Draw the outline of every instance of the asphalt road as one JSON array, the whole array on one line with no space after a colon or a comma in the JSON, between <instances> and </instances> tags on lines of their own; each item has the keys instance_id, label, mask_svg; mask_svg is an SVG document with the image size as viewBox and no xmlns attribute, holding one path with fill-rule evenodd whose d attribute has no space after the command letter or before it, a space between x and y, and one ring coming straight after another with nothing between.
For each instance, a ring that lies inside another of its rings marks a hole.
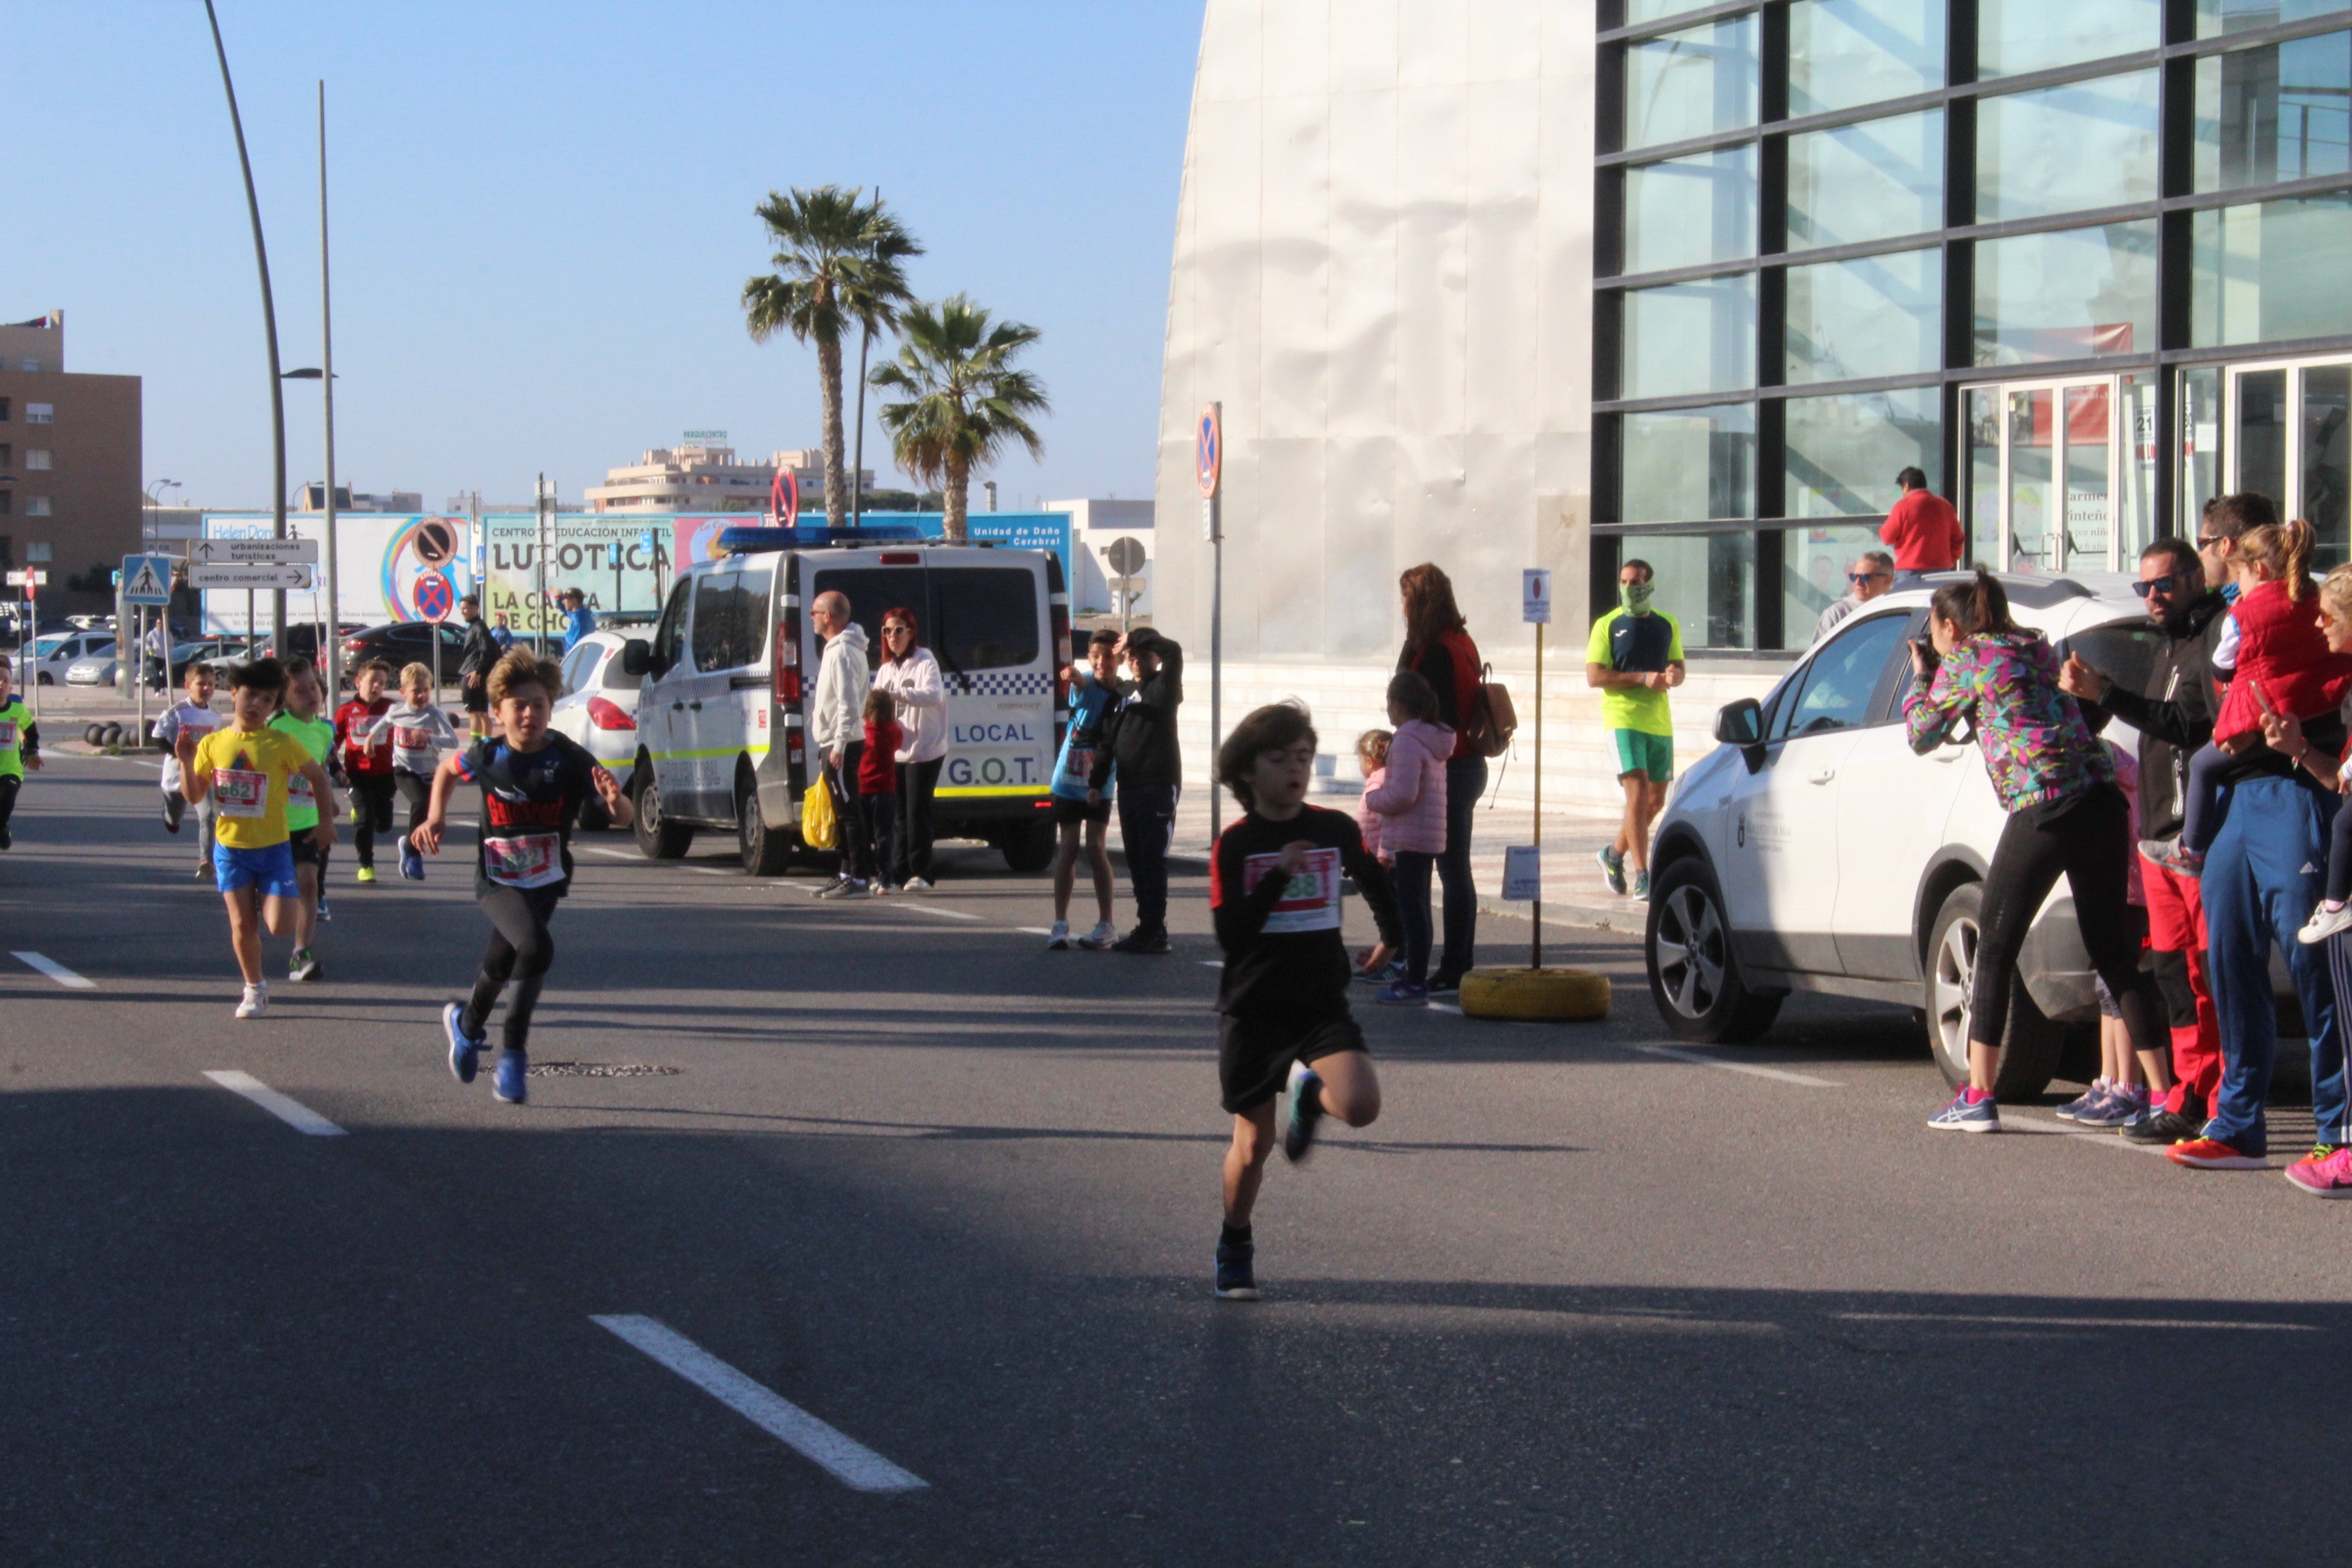
<instances>
[{"instance_id":1,"label":"asphalt road","mask_svg":"<svg viewBox=\"0 0 2352 1568\"><path fill-rule=\"evenodd\" d=\"M1220 1147L1203 889L1180 877L1172 958L1043 952L1048 888L961 850L930 899L816 904L810 875L751 883L717 854L654 866L616 835L585 836L533 1059L663 1069L625 1078L542 1074L521 1109L447 1076L436 1008L468 981L485 934L460 855L419 885L353 886L341 850L320 984L278 984L268 1018L241 1025L219 901L156 819L156 774L132 761L58 758L25 790L0 900L0 1563L1367 1563L2145 1562L2203 1550L2269 1563L2331 1552L2347 1505L2338 1450L2352 1341L2345 1245L2352 1209L2302 1198L2274 1173L2196 1173L2026 1110L1999 1140L1930 1135L1942 1086L1899 1011L1810 1003L1760 1047L1667 1057L1628 941L1596 935L1557 955L1619 976L1617 1016L1601 1026L1507 1026L1362 1007L1389 1095L1383 1121L1269 1176L1256 1226L1265 1302L1220 1304L1208 1294ZM593 1320L646 1317L829 1430L912 1489L862 1491ZM310 1136L205 1075L242 1072L341 1130ZM16 956L28 952L91 984L76 989Z\"/></svg>"}]
</instances>

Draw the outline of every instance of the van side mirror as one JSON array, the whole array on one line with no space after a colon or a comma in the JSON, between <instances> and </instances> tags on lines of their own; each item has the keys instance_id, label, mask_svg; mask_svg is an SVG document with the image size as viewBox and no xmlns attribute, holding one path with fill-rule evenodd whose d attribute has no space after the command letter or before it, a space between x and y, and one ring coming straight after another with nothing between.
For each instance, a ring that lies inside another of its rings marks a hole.
<instances>
[{"instance_id":1,"label":"van side mirror","mask_svg":"<svg viewBox=\"0 0 2352 1568\"><path fill-rule=\"evenodd\" d=\"M1714 731L1715 739L1720 743L1736 747L1741 751L1751 773L1761 768L1765 755L1764 721L1760 703L1753 698L1741 698L1725 706L1718 711Z\"/></svg>"},{"instance_id":2,"label":"van side mirror","mask_svg":"<svg viewBox=\"0 0 2352 1568\"><path fill-rule=\"evenodd\" d=\"M651 669L652 651L648 641L639 638L632 638L625 642L621 651L621 669L625 675L642 677Z\"/></svg>"}]
</instances>

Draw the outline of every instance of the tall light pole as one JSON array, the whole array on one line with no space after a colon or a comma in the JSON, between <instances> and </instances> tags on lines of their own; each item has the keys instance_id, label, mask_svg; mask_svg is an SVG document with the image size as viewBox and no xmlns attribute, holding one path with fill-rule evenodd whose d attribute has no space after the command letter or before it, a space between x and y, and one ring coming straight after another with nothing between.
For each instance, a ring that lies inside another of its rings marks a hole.
<instances>
[{"instance_id":1,"label":"tall light pole","mask_svg":"<svg viewBox=\"0 0 2352 1568\"><path fill-rule=\"evenodd\" d=\"M324 506L324 567L326 578L326 662L330 709L340 704L341 650L332 385L331 329L324 86L322 79L319 82L320 228L325 483Z\"/></svg>"},{"instance_id":2,"label":"tall light pole","mask_svg":"<svg viewBox=\"0 0 2352 1568\"><path fill-rule=\"evenodd\" d=\"M274 538L287 538L285 431L279 354L266 247L247 149L213 0L205 0L215 44L241 166L257 260L265 321L273 436L273 500ZM272 591L273 645L284 651L286 601L283 589Z\"/></svg>"}]
</instances>

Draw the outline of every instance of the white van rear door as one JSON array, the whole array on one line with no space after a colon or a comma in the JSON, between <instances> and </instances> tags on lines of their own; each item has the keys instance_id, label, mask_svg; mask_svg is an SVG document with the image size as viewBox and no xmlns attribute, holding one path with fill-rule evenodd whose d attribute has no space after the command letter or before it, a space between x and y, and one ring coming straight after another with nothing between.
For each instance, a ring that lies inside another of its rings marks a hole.
<instances>
[{"instance_id":1,"label":"white van rear door","mask_svg":"<svg viewBox=\"0 0 2352 1568\"><path fill-rule=\"evenodd\" d=\"M930 595L935 616L927 638L940 663L949 695L950 747L936 795L941 800L1045 796L1050 784L1055 740L1053 655L1043 558L1036 555L975 552L933 560Z\"/></svg>"}]
</instances>

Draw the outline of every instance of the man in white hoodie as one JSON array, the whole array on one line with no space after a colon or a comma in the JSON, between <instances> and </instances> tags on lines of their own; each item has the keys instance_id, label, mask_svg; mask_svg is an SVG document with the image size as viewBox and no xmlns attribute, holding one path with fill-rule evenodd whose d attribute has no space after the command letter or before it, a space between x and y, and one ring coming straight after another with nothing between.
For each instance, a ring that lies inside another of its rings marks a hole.
<instances>
[{"instance_id":1,"label":"man in white hoodie","mask_svg":"<svg viewBox=\"0 0 2352 1568\"><path fill-rule=\"evenodd\" d=\"M849 600L837 591L820 593L812 608L812 626L825 642L815 687L812 737L834 797L842 859L838 879L815 895L820 898L865 897L869 891L871 837L856 780L864 746L863 710L871 684L867 636L851 617Z\"/></svg>"}]
</instances>

